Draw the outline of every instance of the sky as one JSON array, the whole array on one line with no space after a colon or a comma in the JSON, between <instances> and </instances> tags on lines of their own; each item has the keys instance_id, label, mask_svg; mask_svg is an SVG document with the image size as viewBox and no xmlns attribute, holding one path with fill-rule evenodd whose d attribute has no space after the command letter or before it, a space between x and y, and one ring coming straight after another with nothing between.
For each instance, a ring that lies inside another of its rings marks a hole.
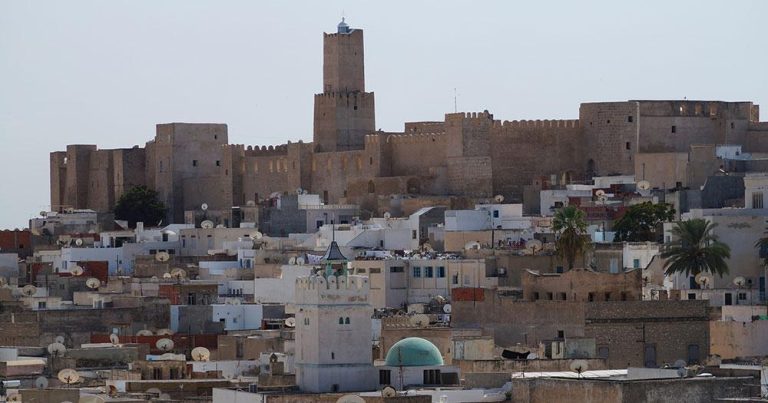
<instances>
[{"instance_id":1,"label":"sky","mask_svg":"<svg viewBox=\"0 0 768 403\"><path fill-rule=\"evenodd\" d=\"M322 91L322 32L334 32L343 15L351 27L365 29L366 90L376 92L376 127L388 131L402 131L404 121L442 120L445 113L489 110L498 119L575 119L581 102L639 99L697 99L752 102L768 105L768 1L659 1L628 2L606 1L301 1L91 0L46 1L0 0L0 228L24 228L40 211L49 209L49 152L64 150L67 144L97 144L101 149L142 146L154 136L155 124L169 122L212 122L228 124L231 144L266 145L312 139L313 94Z\"/></svg>"}]
</instances>

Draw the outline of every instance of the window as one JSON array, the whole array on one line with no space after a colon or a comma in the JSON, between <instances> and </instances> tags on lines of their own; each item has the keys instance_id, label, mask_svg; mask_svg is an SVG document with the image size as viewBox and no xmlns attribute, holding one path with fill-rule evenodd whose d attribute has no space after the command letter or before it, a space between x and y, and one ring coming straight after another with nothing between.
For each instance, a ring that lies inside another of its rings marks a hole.
<instances>
[{"instance_id":1,"label":"window","mask_svg":"<svg viewBox=\"0 0 768 403\"><path fill-rule=\"evenodd\" d=\"M157 367L152 369L152 376L154 380L158 380L162 379L162 368Z\"/></svg>"},{"instance_id":2,"label":"window","mask_svg":"<svg viewBox=\"0 0 768 403\"><path fill-rule=\"evenodd\" d=\"M557 338L562 339L564 339L564 330L558 330L557 333Z\"/></svg>"},{"instance_id":3,"label":"window","mask_svg":"<svg viewBox=\"0 0 768 403\"><path fill-rule=\"evenodd\" d=\"M404 267L390 267L390 273L403 273L404 271Z\"/></svg>"},{"instance_id":4,"label":"window","mask_svg":"<svg viewBox=\"0 0 768 403\"><path fill-rule=\"evenodd\" d=\"M688 293L688 300L695 300L696 298L696 294L694 293Z\"/></svg>"},{"instance_id":5,"label":"window","mask_svg":"<svg viewBox=\"0 0 768 403\"><path fill-rule=\"evenodd\" d=\"M350 324L350 319L351 318L347 317L345 319L345 324Z\"/></svg>"},{"instance_id":6,"label":"window","mask_svg":"<svg viewBox=\"0 0 768 403\"><path fill-rule=\"evenodd\" d=\"M192 163L193 167L197 167L197 160L193 160Z\"/></svg>"},{"instance_id":7,"label":"window","mask_svg":"<svg viewBox=\"0 0 768 403\"><path fill-rule=\"evenodd\" d=\"M598 358L608 359L609 357L609 347L607 346L599 346L598 349L597 354Z\"/></svg>"},{"instance_id":8,"label":"window","mask_svg":"<svg viewBox=\"0 0 768 403\"><path fill-rule=\"evenodd\" d=\"M335 353L333 352L331 352L331 359L334 360L335 358ZM338 385L333 385L337 388L335 389L338 389Z\"/></svg>"},{"instance_id":9,"label":"window","mask_svg":"<svg viewBox=\"0 0 768 403\"><path fill-rule=\"evenodd\" d=\"M594 293L590 293L592 292L588 293L588 302L593 302L594 300Z\"/></svg>"},{"instance_id":10,"label":"window","mask_svg":"<svg viewBox=\"0 0 768 403\"><path fill-rule=\"evenodd\" d=\"M625 145L625 149L627 150L631 150L631 142L626 142Z\"/></svg>"},{"instance_id":11,"label":"window","mask_svg":"<svg viewBox=\"0 0 768 403\"><path fill-rule=\"evenodd\" d=\"M547 292L547 300L553 300L553 293L551 292Z\"/></svg>"},{"instance_id":12,"label":"window","mask_svg":"<svg viewBox=\"0 0 768 403\"><path fill-rule=\"evenodd\" d=\"M221 166L220 160L216 160L215 164L217 165L215 166Z\"/></svg>"},{"instance_id":13,"label":"window","mask_svg":"<svg viewBox=\"0 0 768 403\"><path fill-rule=\"evenodd\" d=\"M628 123L632 123L633 121L633 117L634 116L631 115L627 116L627 121Z\"/></svg>"},{"instance_id":14,"label":"window","mask_svg":"<svg viewBox=\"0 0 768 403\"><path fill-rule=\"evenodd\" d=\"M763 193L761 192L754 192L756 193L752 193L752 208L759 209L765 208L764 207L763 200Z\"/></svg>"},{"instance_id":15,"label":"window","mask_svg":"<svg viewBox=\"0 0 768 403\"><path fill-rule=\"evenodd\" d=\"M535 300L539 300L540 297L538 292L534 292L533 295L533 299Z\"/></svg>"},{"instance_id":16,"label":"window","mask_svg":"<svg viewBox=\"0 0 768 403\"><path fill-rule=\"evenodd\" d=\"M674 124L671 128L671 133L676 133L676 127Z\"/></svg>"},{"instance_id":17,"label":"window","mask_svg":"<svg viewBox=\"0 0 768 403\"><path fill-rule=\"evenodd\" d=\"M606 292L604 296L605 296L605 301L610 301L611 299L611 294L610 292Z\"/></svg>"},{"instance_id":18,"label":"window","mask_svg":"<svg viewBox=\"0 0 768 403\"><path fill-rule=\"evenodd\" d=\"M730 128L733 129L735 128L735 126L734 122L731 122L730 124Z\"/></svg>"},{"instance_id":19,"label":"window","mask_svg":"<svg viewBox=\"0 0 768 403\"><path fill-rule=\"evenodd\" d=\"M458 285L459 281L459 276L458 274L454 274L452 277L452 284L457 285Z\"/></svg>"},{"instance_id":20,"label":"window","mask_svg":"<svg viewBox=\"0 0 768 403\"><path fill-rule=\"evenodd\" d=\"M412 276L415 278L420 278L421 276L421 268L419 267L413 267L412 270Z\"/></svg>"},{"instance_id":21,"label":"window","mask_svg":"<svg viewBox=\"0 0 768 403\"><path fill-rule=\"evenodd\" d=\"M610 120L606 120L606 124L610 124L612 122Z\"/></svg>"},{"instance_id":22,"label":"window","mask_svg":"<svg viewBox=\"0 0 768 403\"><path fill-rule=\"evenodd\" d=\"M309 318L304 318L304 325L307 326L311 323L310 322Z\"/></svg>"},{"instance_id":23,"label":"window","mask_svg":"<svg viewBox=\"0 0 768 403\"><path fill-rule=\"evenodd\" d=\"M412 239L415 240L417 239L417 230L412 230Z\"/></svg>"},{"instance_id":24,"label":"window","mask_svg":"<svg viewBox=\"0 0 768 403\"><path fill-rule=\"evenodd\" d=\"M627 301L627 293L625 292L621 292L620 295L621 301Z\"/></svg>"},{"instance_id":25,"label":"window","mask_svg":"<svg viewBox=\"0 0 768 403\"><path fill-rule=\"evenodd\" d=\"M214 135L214 138L215 140L219 138L218 137L217 135Z\"/></svg>"},{"instance_id":26,"label":"window","mask_svg":"<svg viewBox=\"0 0 768 403\"><path fill-rule=\"evenodd\" d=\"M640 268L640 259L633 259L633 268L637 269Z\"/></svg>"},{"instance_id":27,"label":"window","mask_svg":"<svg viewBox=\"0 0 768 403\"><path fill-rule=\"evenodd\" d=\"M343 317L339 317L339 320L338 321L340 325L343 325L344 323L344 319Z\"/></svg>"},{"instance_id":28,"label":"window","mask_svg":"<svg viewBox=\"0 0 768 403\"><path fill-rule=\"evenodd\" d=\"M377 274L381 273L381 269L379 268L370 268L369 273L372 274Z\"/></svg>"},{"instance_id":29,"label":"window","mask_svg":"<svg viewBox=\"0 0 768 403\"><path fill-rule=\"evenodd\" d=\"M425 269L424 272L425 273L424 277L428 278L432 278L433 276L433 267L429 266L428 266L423 269Z\"/></svg>"},{"instance_id":30,"label":"window","mask_svg":"<svg viewBox=\"0 0 768 403\"><path fill-rule=\"evenodd\" d=\"M446 274L445 273L445 268L444 266L440 266L438 267L437 268L437 277L440 278L445 278Z\"/></svg>"},{"instance_id":31,"label":"window","mask_svg":"<svg viewBox=\"0 0 768 403\"><path fill-rule=\"evenodd\" d=\"M561 292L560 294L559 292L559 299L564 301L567 300L567 294L565 292Z\"/></svg>"},{"instance_id":32,"label":"window","mask_svg":"<svg viewBox=\"0 0 768 403\"><path fill-rule=\"evenodd\" d=\"M493 210L493 218L498 218L499 216L499 211L497 210Z\"/></svg>"},{"instance_id":33,"label":"window","mask_svg":"<svg viewBox=\"0 0 768 403\"><path fill-rule=\"evenodd\" d=\"M429 370L423 370L423 385L440 385L440 369L431 369Z\"/></svg>"},{"instance_id":34,"label":"window","mask_svg":"<svg viewBox=\"0 0 768 403\"><path fill-rule=\"evenodd\" d=\"M743 292L739 292L738 295L738 299L741 300L746 300L747 298L747 293Z\"/></svg>"},{"instance_id":35,"label":"window","mask_svg":"<svg viewBox=\"0 0 768 403\"><path fill-rule=\"evenodd\" d=\"M391 382L391 371L389 370L379 370L379 384L382 385L389 385Z\"/></svg>"},{"instance_id":36,"label":"window","mask_svg":"<svg viewBox=\"0 0 768 403\"><path fill-rule=\"evenodd\" d=\"M38 309L45 309L47 308L47 304L46 301L38 301Z\"/></svg>"}]
</instances>

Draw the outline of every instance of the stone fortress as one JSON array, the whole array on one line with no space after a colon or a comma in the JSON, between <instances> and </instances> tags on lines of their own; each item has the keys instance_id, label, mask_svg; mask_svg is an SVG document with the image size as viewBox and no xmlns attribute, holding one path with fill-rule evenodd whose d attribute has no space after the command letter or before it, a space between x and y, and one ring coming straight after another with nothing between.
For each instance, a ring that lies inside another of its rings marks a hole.
<instances>
[{"instance_id":1,"label":"stone fortress","mask_svg":"<svg viewBox=\"0 0 768 403\"><path fill-rule=\"evenodd\" d=\"M580 106L578 120L501 121L488 112L447 113L443 121L406 122L402 133L376 131L374 94L365 89L363 30L350 28L343 20L336 33L324 34L323 92L315 95L313 143L293 142L275 146L249 146L229 144L226 124L167 123L157 125L155 138L142 147L101 151L94 145L73 145L50 155L51 210L90 208L97 211L110 211L121 195L137 184L156 189L169 208L168 222L184 222L185 212L198 211L205 202L211 215L228 216L233 206L253 205L277 192L295 192L298 188L320 195L324 203L356 203L366 212L380 213L387 208L378 201L395 194L444 201L446 196L485 199L502 194L507 202L521 202L527 190L588 181L593 177L618 174L635 175L637 180L647 180L655 187L698 186L720 166L715 145L741 145L740 152L756 155L768 152L768 122L759 122L759 106L749 102L691 101L638 101L585 103Z\"/></svg>"}]
</instances>

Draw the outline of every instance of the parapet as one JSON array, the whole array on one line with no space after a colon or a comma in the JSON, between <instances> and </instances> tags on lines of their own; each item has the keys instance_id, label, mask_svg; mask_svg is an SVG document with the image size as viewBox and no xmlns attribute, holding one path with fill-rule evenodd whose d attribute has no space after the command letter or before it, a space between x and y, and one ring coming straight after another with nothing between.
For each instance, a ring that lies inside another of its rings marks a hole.
<instances>
[{"instance_id":1,"label":"parapet","mask_svg":"<svg viewBox=\"0 0 768 403\"><path fill-rule=\"evenodd\" d=\"M355 275L333 275L326 277L319 275L313 275L296 278L296 299L297 303L314 304L331 304L350 303L367 304L370 290L369 278L365 276Z\"/></svg>"},{"instance_id":2,"label":"parapet","mask_svg":"<svg viewBox=\"0 0 768 403\"><path fill-rule=\"evenodd\" d=\"M506 121L494 120L493 125L494 127L513 128L577 128L581 126L578 119L573 120L522 120Z\"/></svg>"},{"instance_id":3,"label":"parapet","mask_svg":"<svg viewBox=\"0 0 768 403\"><path fill-rule=\"evenodd\" d=\"M446 141L447 139L444 132L439 132L437 133L417 133L395 134L391 134L386 137L386 143L399 144L405 143L409 144L420 143L433 143L439 141Z\"/></svg>"},{"instance_id":4,"label":"parapet","mask_svg":"<svg viewBox=\"0 0 768 403\"><path fill-rule=\"evenodd\" d=\"M284 156L288 155L288 144L284 144L275 146L271 145L253 146L250 145L244 148L244 155L250 157L275 156Z\"/></svg>"}]
</instances>

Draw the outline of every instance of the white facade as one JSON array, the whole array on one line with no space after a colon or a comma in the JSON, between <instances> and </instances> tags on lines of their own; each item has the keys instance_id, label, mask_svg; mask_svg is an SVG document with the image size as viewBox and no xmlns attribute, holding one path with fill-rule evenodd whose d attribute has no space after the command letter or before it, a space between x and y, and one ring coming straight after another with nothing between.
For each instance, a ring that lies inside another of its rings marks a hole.
<instances>
[{"instance_id":1,"label":"white facade","mask_svg":"<svg viewBox=\"0 0 768 403\"><path fill-rule=\"evenodd\" d=\"M645 243L624 243L623 250L623 269L633 269L637 268L642 269L647 268L651 261L660 251L660 245L656 243L649 242Z\"/></svg>"},{"instance_id":2,"label":"white facade","mask_svg":"<svg viewBox=\"0 0 768 403\"><path fill-rule=\"evenodd\" d=\"M281 274L279 278L258 278L254 279L254 301L261 303L293 304L295 300L296 279L303 276L309 276L312 271L312 266L304 265L283 265L281 268Z\"/></svg>"},{"instance_id":3,"label":"white facade","mask_svg":"<svg viewBox=\"0 0 768 403\"><path fill-rule=\"evenodd\" d=\"M296 309L295 358L297 384L302 391L318 393L374 390L376 385L375 369L372 364L372 307L369 302L370 285L367 277L354 275L328 276L313 275L296 279Z\"/></svg>"},{"instance_id":4,"label":"white facade","mask_svg":"<svg viewBox=\"0 0 768 403\"><path fill-rule=\"evenodd\" d=\"M764 173L749 173L744 176L745 193L744 198L745 204L745 208L750 209L762 209L768 207L768 204L764 203L768 200L768 174Z\"/></svg>"}]
</instances>

